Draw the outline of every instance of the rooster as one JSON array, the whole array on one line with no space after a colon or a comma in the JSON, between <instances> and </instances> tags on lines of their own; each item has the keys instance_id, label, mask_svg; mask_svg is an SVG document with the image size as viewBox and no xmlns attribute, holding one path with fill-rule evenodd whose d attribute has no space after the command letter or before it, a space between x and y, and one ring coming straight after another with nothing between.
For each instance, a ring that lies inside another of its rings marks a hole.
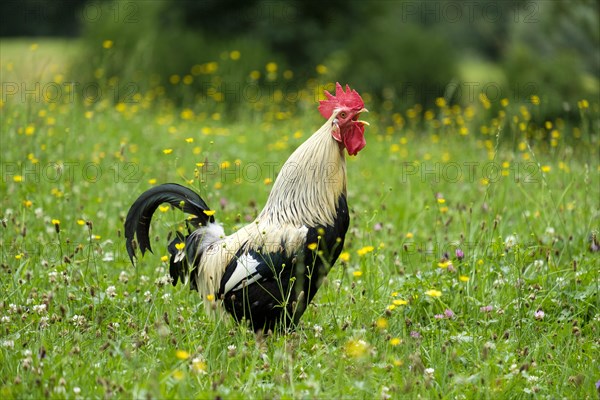
<instances>
[{"instance_id":1,"label":"rooster","mask_svg":"<svg viewBox=\"0 0 600 400\"><path fill-rule=\"evenodd\" d=\"M187 221L189 233L186 237L179 231L168 247L170 255L170 274L173 285L190 278L190 288L198 291L204 300L207 310L214 309L217 301L237 322L245 320L257 332L266 332L295 327L341 252L349 225L346 185L345 151L354 157L366 144L364 133L367 122L359 120L360 113L367 112L361 96L347 85L345 90L337 82L335 96L325 90L326 99L320 102L318 110L327 121L289 157L277 177L264 208L253 222L228 236L214 218L214 213L194 191L177 184L163 184L144 192L131 206L125 221L126 248L133 264L135 257L134 235L143 256L146 250L150 251L149 228L153 213L160 204L167 203L191 215Z\"/></svg>"}]
</instances>

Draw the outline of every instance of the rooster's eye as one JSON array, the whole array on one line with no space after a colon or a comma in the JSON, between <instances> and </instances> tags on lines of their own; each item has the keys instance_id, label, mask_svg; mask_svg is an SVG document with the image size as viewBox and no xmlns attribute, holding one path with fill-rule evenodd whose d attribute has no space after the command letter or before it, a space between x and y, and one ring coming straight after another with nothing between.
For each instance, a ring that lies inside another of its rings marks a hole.
<instances>
[{"instance_id":1,"label":"rooster's eye","mask_svg":"<svg viewBox=\"0 0 600 400\"><path fill-rule=\"evenodd\" d=\"M340 118L345 119L347 115L345 112L341 112L339 115Z\"/></svg>"}]
</instances>

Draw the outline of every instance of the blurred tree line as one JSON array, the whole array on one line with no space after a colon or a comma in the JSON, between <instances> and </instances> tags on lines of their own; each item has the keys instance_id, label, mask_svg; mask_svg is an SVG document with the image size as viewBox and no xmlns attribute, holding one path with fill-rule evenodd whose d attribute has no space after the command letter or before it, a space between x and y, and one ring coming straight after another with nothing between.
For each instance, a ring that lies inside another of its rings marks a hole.
<instances>
[{"instance_id":1,"label":"blurred tree line","mask_svg":"<svg viewBox=\"0 0 600 400\"><path fill-rule=\"evenodd\" d=\"M141 93L160 86L160 92L180 102L190 102L202 95L230 105L241 99L240 93L251 85L283 89L291 93L307 85L334 81L349 82L363 92L367 91L386 108L419 104L430 107L438 97L444 97L448 103L466 104L477 100L482 91L492 103L505 98L514 101L528 101L532 95L539 95L549 116L562 114L583 97L595 98L599 95L600 61L599 3L594 0L557 1L500 0L378 1L372 2L343 0L286 2L270 0L203 0L197 1L155 0L150 2L138 0L96 1L57 0L49 2L26 0L17 3L47 9L48 23L30 27L29 34L37 34L42 25L52 34L81 34L86 47L72 69L80 80L93 80L107 86L135 82ZM26 31L3 23L2 34Z\"/></svg>"}]
</instances>

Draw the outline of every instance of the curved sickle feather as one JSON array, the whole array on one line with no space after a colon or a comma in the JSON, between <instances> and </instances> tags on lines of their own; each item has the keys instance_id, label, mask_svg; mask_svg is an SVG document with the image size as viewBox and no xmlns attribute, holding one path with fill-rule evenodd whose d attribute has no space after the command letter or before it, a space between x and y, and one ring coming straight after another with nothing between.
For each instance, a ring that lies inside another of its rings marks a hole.
<instances>
[{"instance_id":1,"label":"curved sickle feather","mask_svg":"<svg viewBox=\"0 0 600 400\"><path fill-rule=\"evenodd\" d=\"M134 263L135 251L133 244L134 235L137 235L138 244L142 254L147 250L152 253L149 236L149 229L151 220L154 213L160 204L167 203L174 207L194 216L190 222L196 226L203 226L214 221L214 217L206 215L204 212L210 210L202 198L192 190L178 184L168 183L152 188L148 190L138 197L131 207L126 218L125 225L125 230L126 246L128 254L132 263Z\"/></svg>"}]
</instances>

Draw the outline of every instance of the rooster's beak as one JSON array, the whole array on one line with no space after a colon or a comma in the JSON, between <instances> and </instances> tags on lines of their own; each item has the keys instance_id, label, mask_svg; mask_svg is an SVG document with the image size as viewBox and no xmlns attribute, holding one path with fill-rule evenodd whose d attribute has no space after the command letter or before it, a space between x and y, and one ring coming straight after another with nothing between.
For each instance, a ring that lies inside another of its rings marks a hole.
<instances>
[{"instance_id":1,"label":"rooster's beak","mask_svg":"<svg viewBox=\"0 0 600 400\"><path fill-rule=\"evenodd\" d=\"M355 122L363 125L367 126L371 125L368 122L360 120L357 119ZM357 117L360 116L361 113L366 112L368 113L369 112L366 108L362 108L357 114Z\"/></svg>"}]
</instances>

